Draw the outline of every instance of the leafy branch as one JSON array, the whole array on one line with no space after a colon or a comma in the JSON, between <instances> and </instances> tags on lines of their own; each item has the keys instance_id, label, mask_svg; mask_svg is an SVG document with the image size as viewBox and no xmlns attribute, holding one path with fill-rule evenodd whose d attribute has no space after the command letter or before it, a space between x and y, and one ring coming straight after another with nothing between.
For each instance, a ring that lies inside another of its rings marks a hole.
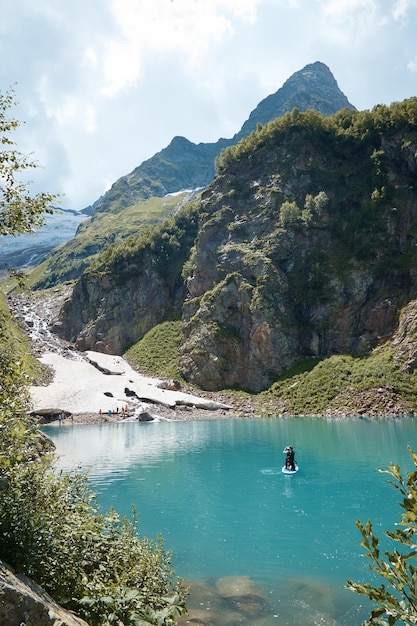
<instances>
[{"instance_id":1,"label":"leafy branch","mask_svg":"<svg viewBox=\"0 0 417 626\"><path fill-rule=\"evenodd\" d=\"M402 549L381 550L378 537L374 534L372 524L369 520L364 526L358 519L356 523L362 535L361 546L366 550L365 557L370 560L367 567L387 581L378 587L368 583L360 584L347 580L346 588L366 596L377 605L371 612L369 619L365 622L365 626L392 626L397 622L402 622L406 624L417 624L417 571L416 562L417 548L415 536L417 532L417 471L408 473L406 479L402 475L398 465L390 464L387 470L378 470L382 473L388 474L392 478L387 482L396 489L403 496L400 505L402 509L401 517L396 530L386 532L385 536L401 545ZM414 466L417 467L417 455L408 447Z\"/></svg>"}]
</instances>

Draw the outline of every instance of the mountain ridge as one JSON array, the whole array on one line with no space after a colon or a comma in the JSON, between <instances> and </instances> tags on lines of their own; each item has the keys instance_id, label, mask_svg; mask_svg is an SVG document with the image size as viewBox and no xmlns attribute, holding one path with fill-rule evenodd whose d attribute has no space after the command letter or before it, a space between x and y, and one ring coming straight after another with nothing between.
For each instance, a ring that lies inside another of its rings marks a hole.
<instances>
[{"instance_id":1,"label":"mountain ridge","mask_svg":"<svg viewBox=\"0 0 417 626\"><path fill-rule=\"evenodd\" d=\"M314 62L292 75L276 92L259 103L237 134L231 139L220 138L217 142L196 144L181 136L174 137L168 146L145 161L131 172L115 181L110 190L84 211L92 217L84 223L74 238L52 253L37 274L43 274L36 281L36 287L44 287L79 277L84 270L99 260L105 248L126 236L133 206L140 213L142 203L150 198L162 198L171 193L176 193L184 189L193 190L206 188L215 177L215 163L224 149L239 142L241 134L251 134L253 127L292 109L304 110L310 105L317 110L336 112L341 107L355 110L341 91L329 68L321 62ZM113 222L111 234L108 230L107 218L109 214L119 215L119 224L126 223L121 229ZM139 232L136 219L131 222L132 231ZM311 83L312 98L308 100L308 87Z\"/></svg>"},{"instance_id":2,"label":"mountain ridge","mask_svg":"<svg viewBox=\"0 0 417 626\"><path fill-rule=\"evenodd\" d=\"M93 206L95 211L109 210L111 202L108 200L114 196L115 188L126 185L127 202L134 204L140 198L144 199L154 195L163 195L185 189L205 187L213 180L215 173L214 160L224 148L235 143L255 130L258 123L264 124L280 116L293 108L298 108L301 112L313 107L327 116L345 107L354 110L355 108L340 90L336 81L328 66L318 60L296 72L274 93L263 99L251 113L238 132L231 139L219 138L216 142L195 144L183 136L175 136L167 146L145 161L128 174L117 180L99 202L85 208L83 212L91 212ZM178 165L182 160L189 168L191 156L194 167L188 173L181 170L178 175ZM199 169L195 166L199 161ZM162 170L164 177L160 176Z\"/></svg>"}]
</instances>

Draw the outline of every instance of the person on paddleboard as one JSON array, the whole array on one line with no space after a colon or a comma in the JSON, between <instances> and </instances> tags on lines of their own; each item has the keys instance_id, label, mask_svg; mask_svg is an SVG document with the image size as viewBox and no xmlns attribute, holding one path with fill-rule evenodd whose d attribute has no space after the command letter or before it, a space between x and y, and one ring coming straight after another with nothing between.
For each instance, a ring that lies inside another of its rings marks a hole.
<instances>
[{"instance_id":1,"label":"person on paddleboard","mask_svg":"<svg viewBox=\"0 0 417 626\"><path fill-rule=\"evenodd\" d=\"M283 451L286 455L285 468L291 470L291 471L295 471L296 467L295 462L295 454L292 446L286 446Z\"/></svg>"}]
</instances>

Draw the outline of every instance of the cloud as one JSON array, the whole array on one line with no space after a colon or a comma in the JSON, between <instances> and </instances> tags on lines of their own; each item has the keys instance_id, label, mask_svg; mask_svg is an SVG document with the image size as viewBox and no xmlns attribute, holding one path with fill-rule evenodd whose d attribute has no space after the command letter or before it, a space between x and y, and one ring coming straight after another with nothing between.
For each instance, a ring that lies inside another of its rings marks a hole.
<instances>
[{"instance_id":1,"label":"cloud","mask_svg":"<svg viewBox=\"0 0 417 626\"><path fill-rule=\"evenodd\" d=\"M417 4L416 0L396 0L396 1L392 10L392 15L395 21L399 20L408 22L413 8L416 8Z\"/></svg>"},{"instance_id":2,"label":"cloud","mask_svg":"<svg viewBox=\"0 0 417 626\"><path fill-rule=\"evenodd\" d=\"M417 73L417 54L408 64L407 66L409 70L413 73Z\"/></svg>"},{"instance_id":3,"label":"cloud","mask_svg":"<svg viewBox=\"0 0 417 626\"><path fill-rule=\"evenodd\" d=\"M321 3L323 23L329 38L335 44L341 46L351 46L356 42L372 37L372 34L384 23L385 19L378 6L374 0L328 0Z\"/></svg>"},{"instance_id":4,"label":"cloud","mask_svg":"<svg viewBox=\"0 0 417 626\"><path fill-rule=\"evenodd\" d=\"M317 59L327 64L350 101L359 108L368 108L380 102L390 102L415 95L417 0L281 0L92 0L15 0L4 3L0 25L0 56L8 62L0 65L0 87L2 91L16 82L17 118L26 122L16 134L22 152L33 152L44 168L34 179L34 185L49 191L67 193L63 205L80 209L96 200L110 184L167 145L175 135L183 135L193 141L216 141L220 136L231 137L240 127L260 100L277 90L292 73Z\"/></svg>"},{"instance_id":5,"label":"cloud","mask_svg":"<svg viewBox=\"0 0 417 626\"><path fill-rule=\"evenodd\" d=\"M108 41L103 61L103 73L105 81L102 91L105 95L112 96L125 87L135 83L139 79L143 65L151 54L176 54L191 71L199 71L205 59L212 49L225 38L233 36L235 19L251 23L256 22L256 9L261 0L213 0L209 2L202 0L156 0L146 3L133 0L113 0L111 5L119 30L118 38Z\"/></svg>"}]
</instances>

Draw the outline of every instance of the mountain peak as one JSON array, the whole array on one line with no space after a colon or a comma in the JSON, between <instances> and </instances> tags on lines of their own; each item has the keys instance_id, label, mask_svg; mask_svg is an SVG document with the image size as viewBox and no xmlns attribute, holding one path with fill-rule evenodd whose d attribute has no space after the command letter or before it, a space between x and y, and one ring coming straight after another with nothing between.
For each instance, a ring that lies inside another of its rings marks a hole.
<instances>
[{"instance_id":1,"label":"mountain peak","mask_svg":"<svg viewBox=\"0 0 417 626\"><path fill-rule=\"evenodd\" d=\"M355 109L341 91L330 69L322 62L317 61L306 66L289 77L280 89L260 102L239 131L230 139L220 139L214 143L194 143L182 136L174 136L169 145L139 165L129 174L120 178L104 196L82 212L89 214L112 210L112 206L125 207L152 196L161 196L184 189L205 187L212 181L215 175L214 160L226 146L234 144L255 130L258 124L265 124L296 108L301 111L312 109L326 115L330 115L345 107Z\"/></svg>"},{"instance_id":2,"label":"mountain peak","mask_svg":"<svg viewBox=\"0 0 417 626\"><path fill-rule=\"evenodd\" d=\"M314 80L320 76L331 81L335 84L337 84L332 73L327 65L320 61L316 61L316 62L308 64L303 68L295 73L290 77L287 80L284 84L292 80L297 77L301 77L303 76Z\"/></svg>"},{"instance_id":3,"label":"mountain peak","mask_svg":"<svg viewBox=\"0 0 417 626\"><path fill-rule=\"evenodd\" d=\"M330 115L343 108L356 109L339 88L336 80L327 65L317 60L291 75L275 93L268 96L258 104L240 130L233 139L240 139L256 129L258 123L265 124L295 108L304 111L311 109L318 111L325 115Z\"/></svg>"},{"instance_id":4,"label":"mountain peak","mask_svg":"<svg viewBox=\"0 0 417 626\"><path fill-rule=\"evenodd\" d=\"M326 94L329 98L332 94L335 99L335 104L340 110L340 104L352 109L356 109L347 99L345 95L339 89L337 82L332 73L327 65L319 61L307 65L289 77L280 90L277 91L276 94L283 90L290 88L299 91L307 89L311 92L318 92L321 94ZM331 113L336 112L332 109Z\"/></svg>"}]
</instances>

